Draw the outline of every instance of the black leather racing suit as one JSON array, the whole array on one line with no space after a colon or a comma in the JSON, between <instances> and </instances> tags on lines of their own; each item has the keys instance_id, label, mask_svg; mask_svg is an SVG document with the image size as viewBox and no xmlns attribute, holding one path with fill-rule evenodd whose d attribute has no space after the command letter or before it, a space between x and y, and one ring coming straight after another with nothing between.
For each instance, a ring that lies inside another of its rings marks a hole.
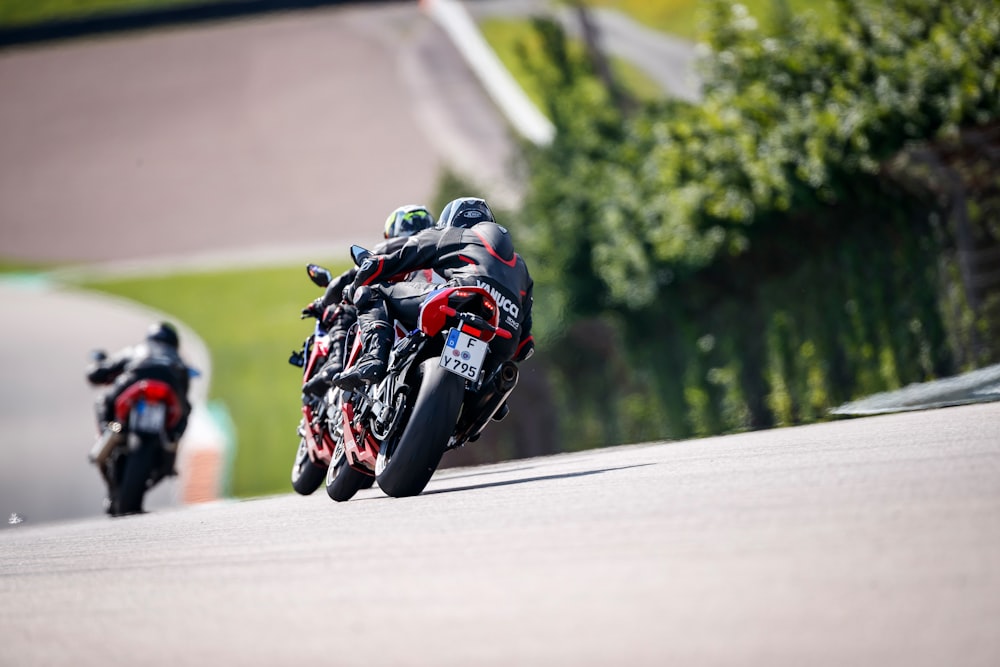
<instances>
[{"instance_id":1,"label":"black leather racing suit","mask_svg":"<svg viewBox=\"0 0 1000 667\"><path fill-rule=\"evenodd\" d=\"M516 253L509 232L494 222L482 222L470 228L449 227L428 229L408 238L403 246L390 254L374 255L366 260L358 270L354 282L354 298L363 327L373 322L388 321L389 313L412 329L416 324L424 296L441 286L409 282L376 285L418 269L431 269L444 278L447 285L475 285L487 288L493 293L501 313L500 325L514 334L510 340L496 338L491 346L499 361L525 359L533 348L531 311L533 283L523 259Z\"/></svg>"},{"instance_id":2,"label":"black leather racing suit","mask_svg":"<svg viewBox=\"0 0 1000 667\"><path fill-rule=\"evenodd\" d=\"M315 301L311 308L312 313L320 318L322 326L329 332L330 352L327 362L314 375L321 370L326 372L327 377L331 377L342 369L344 352L349 330L358 319L357 310L353 304L342 303L344 289L353 283L358 272L358 267L352 266L329 284L323 296ZM371 251L374 255L386 255L395 252L405 244L409 237L401 236L388 239L376 245ZM434 282L431 270L406 276L405 279L424 284Z\"/></svg>"},{"instance_id":3,"label":"black leather racing suit","mask_svg":"<svg viewBox=\"0 0 1000 667\"><path fill-rule=\"evenodd\" d=\"M358 271L358 267L352 266L329 284L322 298L317 301L320 312L329 307L338 305L342 299L344 288L353 283ZM409 237L400 236L388 239L376 245L370 252L375 255L384 255L393 253L405 244Z\"/></svg>"},{"instance_id":4,"label":"black leather racing suit","mask_svg":"<svg viewBox=\"0 0 1000 667\"><path fill-rule=\"evenodd\" d=\"M167 434L175 442L180 438L186 428L191 407L188 398L190 380L188 368L174 347L155 340L148 340L136 345L122 350L105 360L97 362L88 369L87 380L94 385L112 385L96 400L96 410L99 429L103 430L106 424L114 419L114 400L129 386L140 379L155 379L169 384L177 394L181 405L181 417Z\"/></svg>"}]
</instances>

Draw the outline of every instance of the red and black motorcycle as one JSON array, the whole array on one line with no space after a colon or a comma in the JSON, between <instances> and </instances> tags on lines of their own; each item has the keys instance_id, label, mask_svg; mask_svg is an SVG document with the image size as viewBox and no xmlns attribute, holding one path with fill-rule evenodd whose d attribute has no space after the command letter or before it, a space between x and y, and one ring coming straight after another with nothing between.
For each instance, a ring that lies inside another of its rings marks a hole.
<instances>
[{"instance_id":1,"label":"red and black motorcycle","mask_svg":"<svg viewBox=\"0 0 1000 667\"><path fill-rule=\"evenodd\" d=\"M177 446L168 435L182 417L182 406L180 398L170 384L156 379L139 379L118 395L114 404L114 421L110 421L99 436L88 457L98 468L108 487L108 513L115 516L142 512L145 494L165 477L175 473L173 468ZM94 359L104 359L104 352L97 352ZM193 375L198 374L192 369L188 370Z\"/></svg>"},{"instance_id":2,"label":"red and black motorcycle","mask_svg":"<svg viewBox=\"0 0 1000 667\"><path fill-rule=\"evenodd\" d=\"M326 490L334 501L347 501L374 478L383 492L392 497L414 496L422 492L436 470L444 452L476 440L490 421L506 416L506 400L517 384L518 370L513 361L498 362L488 354L494 338L510 338L512 333L498 326L500 312L490 291L474 286L448 287L431 292L422 303L416 328L409 332L396 323L396 340L390 353L387 376L380 382L364 389L339 391L340 430L326 476ZM361 355L362 341L355 324L345 368L352 366ZM363 247L352 246L352 257L359 266L369 254Z\"/></svg>"},{"instance_id":3,"label":"red and black motorcycle","mask_svg":"<svg viewBox=\"0 0 1000 667\"><path fill-rule=\"evenodd\" d=\"M302 416L297 430L300 440L291 471L292 488L301 495L310 495L322 485L336 445L341 440L339 415L340 389L333 388L321 398L302 392ZM335 311L324 321L324 314L317 312L314 330L305 340L301 351L293 352L289 359L289 363L302 369L302 384L306 383L325 365L331 352L331 342L327 325L338 317L339 313ZM314 284L326 288L333 279L328 269L310 263L307 267L308 275Z\"/></svg>"}]
</instances>

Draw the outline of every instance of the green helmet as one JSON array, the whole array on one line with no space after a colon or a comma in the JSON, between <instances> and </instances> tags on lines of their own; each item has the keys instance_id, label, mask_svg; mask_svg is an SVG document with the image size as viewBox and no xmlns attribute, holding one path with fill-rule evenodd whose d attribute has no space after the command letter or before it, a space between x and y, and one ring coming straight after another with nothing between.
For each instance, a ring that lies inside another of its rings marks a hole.
<instances>
[{"instance_id":1,"label":"green helmet","mask_svg":"<svg viewBox=\"0 0 1000 667\"><path fill-rule=\"evenodd\" d=\"M384 235L386 239L397 237L411 236L434 225L434 218L426 207L417 205L404 205L391 212L385 222Z\"/></svg>"}]
</instances>

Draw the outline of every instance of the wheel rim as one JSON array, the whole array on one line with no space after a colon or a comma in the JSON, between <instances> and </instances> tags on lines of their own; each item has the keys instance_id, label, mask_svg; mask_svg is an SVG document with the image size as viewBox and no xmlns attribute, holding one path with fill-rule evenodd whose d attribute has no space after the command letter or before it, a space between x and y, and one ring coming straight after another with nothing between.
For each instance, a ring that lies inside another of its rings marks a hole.
<instances>
[{"instance_id":1,"label":"wheel rim","mask_svg":"<svg viewBox=\"0 0 1000 667\"><path fill-rule=\"evenodd\" d=\"M329 486L334 482L336 476L342 465L346 465L346 450L342 441L336 445L328 467L326 477L326 485Z\"/></svg>"},{"instance_id":2,"label":"wheel rim","mask_svg":"<svg viewBox=\"0 0 1000 667\"><path fill-rule=\"evenodd\" d=\"M309 462L308 451L308 446L305 438L302 438L295 458L292 473L293 482L300 477L304 466Z\"/></svg>"}]
</instances>

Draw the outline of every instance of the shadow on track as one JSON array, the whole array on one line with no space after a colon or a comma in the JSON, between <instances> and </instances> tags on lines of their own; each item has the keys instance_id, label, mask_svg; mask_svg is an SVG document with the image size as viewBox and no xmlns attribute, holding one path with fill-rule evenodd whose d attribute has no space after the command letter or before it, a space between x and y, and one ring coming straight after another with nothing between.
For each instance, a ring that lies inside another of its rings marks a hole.
<instances>
[{"instance_id":1,"label":"shadow on track","mask_svg":"<svg viewBox=\"0 0 1000 667\"><path fill-rule=\"evenodd\" d=\"M537 476L518 479L470 485L426 491L419 495L429 495L458 492L482 489L543 481L582 477L616 471L655 465L654 463L645 463L632 465L569 473Z\"/></svg>"}]
</instances>

